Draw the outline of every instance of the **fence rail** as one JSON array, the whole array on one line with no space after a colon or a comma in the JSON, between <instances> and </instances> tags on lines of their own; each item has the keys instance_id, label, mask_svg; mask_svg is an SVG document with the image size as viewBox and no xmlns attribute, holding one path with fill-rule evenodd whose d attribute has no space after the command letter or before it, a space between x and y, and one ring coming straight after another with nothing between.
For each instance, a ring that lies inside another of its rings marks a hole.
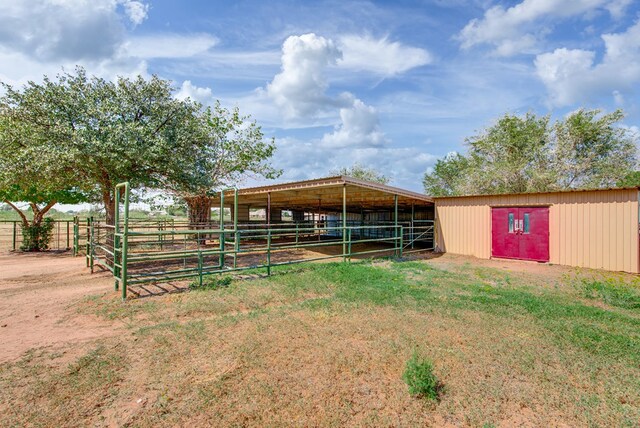
<instances>
[{"instance_id":1,"label":"fence rail","mask_svg":"<svg viewBox=\"0 0 640 428\"><path fill-rule=\"evenodd\" d=\"M355 257L367 257L386 254L400 257L406 252L432 250L434 246L434 221L384 222L367 223L355 221L329 220L267 224L225 222L222 197L221 202L221 218L217 221L193 225L185 221L140 221L129 219L129 183L116 185L114 225L107 225L102 221L90 218L84 223L77 219L74 223L74 254L79 254L85 241L87 266L93 271L99 269L111 272L114 278L114 289L122 291L122 298L126 300L128 287L135 284L171 282L175 280L194 279L202 286L204 276L236 271L263 269L270 275L273 267L320 260L339 259L349 261ZM234 205L237 213L237 189L235 193ZM124 203L124 210L119 209L121 199Z\"/></svg>"},{"instance_id":2,"label":"fence rail","mask_svg":"<svg viewBox=\"0 0 640 428\"><path fill-rule=\"evenodd\" d=\"M73 248L75 232L74 227L74 220L53 220L54 225L52 233L52 237L50 241L49 248L53 250L70 250ZM19 220L0 220L0 250L7 250L14 251L20 249L23 242L22 229L22 222Z\"/></svg>"}]
</instances>

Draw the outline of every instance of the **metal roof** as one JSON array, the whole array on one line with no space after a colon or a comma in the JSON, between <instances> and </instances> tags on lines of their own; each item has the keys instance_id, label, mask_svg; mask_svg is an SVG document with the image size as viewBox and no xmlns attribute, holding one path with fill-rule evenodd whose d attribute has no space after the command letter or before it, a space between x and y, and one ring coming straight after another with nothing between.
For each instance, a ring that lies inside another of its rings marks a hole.
<instances>
[{"instance_id":1,"label":"metal roof","mask_svg":"<svg viewBox=\"0 0 640 428\"><path fill-rule=\"evenodd\" d=\"M394 207L394 196L398 195L398 203L399 207L424 206L433 206L433 199L423 194L387 185L361 180L346 176L335 176L315 179L239 189L239 204L249 205L256 208L265 208L270 194L271 202L271 207L290 210L296 210L315 211L319 209L330 211L342 211L342 188L346 186L348 210L364 210L390 209ZM232 192L225 192L225 206L233 203ZM216 196L213 203L220 202Z\"/></svg>"},{"instance_id":2,"label":"metal roof","mask_svg":"<svg viewBox=\"0 0 640 428\"><path fill-rule=\"evenodd\" d=\"M434 200L443 199L463 198L482 197L494 197L510 195L527 195L550 194L561 193L584 192L609 191L630 190L639 190L639 187L610 187L608 188L575 189L560 190L540 192L532 192L510 193L477 194L469 195L445 196L434 196L430 197Z\"/></svg>"}]
</instances>

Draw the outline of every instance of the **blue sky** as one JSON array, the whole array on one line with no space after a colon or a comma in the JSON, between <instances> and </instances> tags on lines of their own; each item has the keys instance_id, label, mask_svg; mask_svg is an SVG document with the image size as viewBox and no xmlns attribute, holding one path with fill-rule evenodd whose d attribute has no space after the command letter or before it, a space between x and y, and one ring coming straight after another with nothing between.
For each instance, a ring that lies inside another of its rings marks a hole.
<instances>
[{"instance_id":1,"label":"blue sky","mask_svg":"<svg viewBox=\"0 0 640 428\"><path fill-rule=\"evenodd\" d=\"M506 112L520 114L528 111L560 117L580 107L612 110L619 107L628 112L624 124L637 132L640 119L640 2L629 0L573 0L478 1L450 0L377 2L357 1L243 1L21 0L0 0L0 80L16 85L81 64L92 73L111 78L117 75L155 74L174 81L177 96L190 97L209 104L218 98L225 107L237 106L260 123L267 136L275 136L278 150L273 162L285 171L279 182L329 175L330 170L356 162L377 168L392 178L392 184L421 192L423 173L449 151L464 151L464 140Z\"/></svg>"}]
</instances>

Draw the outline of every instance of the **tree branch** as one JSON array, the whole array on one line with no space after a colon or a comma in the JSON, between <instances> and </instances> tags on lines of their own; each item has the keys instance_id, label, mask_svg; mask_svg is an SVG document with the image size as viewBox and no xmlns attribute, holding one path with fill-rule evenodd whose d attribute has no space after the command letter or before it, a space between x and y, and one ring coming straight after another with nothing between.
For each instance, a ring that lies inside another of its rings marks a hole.
<instances>
[{"instance_id":1,"label":"tree branch","mask_svg":"<svg viewBox=\"0 0 640 428\"><path fill-rule=\"evenodd\" d=\"M14 209L20 216L21 217L23 226L28 227L29 223L27 218L23 212L15 205L13 203L6 199L4 199L4 202Z\"/></svg>"}]
</instances>

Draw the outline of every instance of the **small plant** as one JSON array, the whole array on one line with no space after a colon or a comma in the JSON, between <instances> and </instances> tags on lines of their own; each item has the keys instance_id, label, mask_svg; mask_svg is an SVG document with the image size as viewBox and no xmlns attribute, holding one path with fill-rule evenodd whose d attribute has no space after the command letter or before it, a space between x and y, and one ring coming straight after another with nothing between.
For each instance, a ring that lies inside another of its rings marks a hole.
<instances>
[{"instance_id":1,"label":"small plant","mask_svg":"<svg viewBox=\"0 0 640 428\"><path fill-rule=\"evenodd\" d=\"M189 284L189 289L215 289L220 288L227 287L233 282L233 278L229 276L225 276L221 277L217 277L204 279L201 287L196 280Z\"/></svg>"},{"instance_id":2,"label":"small plant","mask_svg":"<svg viewBox=\"0 0 640 428\"><path fill-rule=\"evenodd\" d=\"M432 401L436 401L438 399L441 386L437 378L433 372L433 364L428 358L420 356L416 351L407 362L405 370L403 374L403 379L408 385L410 394L419 397Z\"/></svg>"},{"instance_id":3,"label":"small plant","mask_svg":"<svg viewBox=\"0 0 640 428\"><path fill-rule=\"evenodd\" d=\"M49 249L49 244L52 238L54 223L51 218L45 218L40 224L30 225L22 225L22 231L23 241L21 247L21 251L43 251Z\"/></svg>"}]
</instances>

